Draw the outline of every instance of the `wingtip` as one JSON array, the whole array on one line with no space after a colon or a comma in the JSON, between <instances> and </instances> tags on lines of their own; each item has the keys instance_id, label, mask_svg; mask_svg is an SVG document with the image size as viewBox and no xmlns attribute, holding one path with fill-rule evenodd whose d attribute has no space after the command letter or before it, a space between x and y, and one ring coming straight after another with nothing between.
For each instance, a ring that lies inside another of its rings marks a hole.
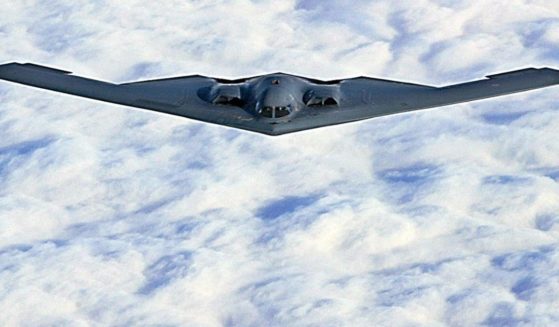
<instances>
[{"instance_id":1,"label":"wingtip","mask_svg":"<svg viewBox=\"0 0 559 327\"><path fill-rule=\"evenodd\" d=\"M9 63L1 64L0 67L0 78L10 80L10 78L14 76L13 75L17 73L18 68L20 64L15 62L11 62Z\"/></svg>"},{"instance_id":2,"label":"wingtip","mask_svg":"<svg viewBox=\"0 0 559 327\"><path fill-rule=\"evenodd\" d=\"M29 69L38 70L46 72L64 74L72 74L72 72L55 68L40 65L32 63L31 63L30 63L8 62L10 63L1 64L0 67L5 69L8 68L22 68Z\"/></svg>"},{"instance_id":3,"label":"wingtip","mask_svg":"<svg viewBox=\"0 0 559 327\"><path fill-rule=\"evenodd\" d=\"M548 67L543 67L545 68L541 68L541 72L542 71L549 77L553 84L559 84L559 70L557 69L552 68Z\"/></svg>"},{"instance_id":4,"label":"wingtip","mask_svg":"<svg viewBox=\"0 0 559 327\"><path fill-rule=\"evenodd\" d=\"M527 74L533 73L539 71L539 69L533 67L529 67L529 68L520 69L506 72L487 75L486 78L491 79L514 77Z\"/></svg>"},{"instance_id":5,"label":"wingtip","mask_svg":"<svg viewBox=\"0 0 559 327\"><path fill-rule=\"evenodd\" d=\"M20 63L14 62L8 62L6 63L0 64L0 68L10 67L20 65Z\"/></svg>"}]
</instances>

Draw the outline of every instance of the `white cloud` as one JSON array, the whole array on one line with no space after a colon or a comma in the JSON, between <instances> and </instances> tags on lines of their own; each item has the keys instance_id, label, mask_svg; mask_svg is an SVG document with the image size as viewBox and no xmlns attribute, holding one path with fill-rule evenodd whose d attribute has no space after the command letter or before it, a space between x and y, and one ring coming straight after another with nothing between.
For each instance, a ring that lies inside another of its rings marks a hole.
<instances>
[{"instance_id":1,"label":"white cloud","mask_svg":"<svg viewBox=\"0 0 559 327\"><path fill-rule=\"evenodd\" d=\"M475 103L394 116L272 138L169 116L0 83L0 315L5 325L100 325L273 326L296 325L402 326L417 325L557 325L559 250L559 179L557 135L559 115L555 88ZM529 66L559 66L557 29L559 8L551 1L423 1L395 3L387 1L198 1L42 2L32 0L7 4L0 13L0 61L34 61L99 79L119 81L195 73L233 77L280 71L323 78L368 74L438 85L480 78L485 74Z\"/></svg>"}]
</instances>

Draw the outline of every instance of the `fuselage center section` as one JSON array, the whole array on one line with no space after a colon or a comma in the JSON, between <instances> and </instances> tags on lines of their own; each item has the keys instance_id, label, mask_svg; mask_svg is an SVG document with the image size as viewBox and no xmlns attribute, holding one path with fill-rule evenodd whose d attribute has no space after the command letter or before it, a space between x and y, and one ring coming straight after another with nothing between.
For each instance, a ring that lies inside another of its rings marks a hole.
<instances>
[{"instance_id":1,"label":"fuselage center section","mask_svg":"<svg viewBox=\"0 0 559 327\"><path fill-rule=\"evenodd\" d=\"M256 113L261 117L267 119L279 119L287 117L296 111L297 105L296 99L293 93L293 89L290 85L289 80L277 76L273 76L264 81L264 87L256 103Z\"/></svg>"}]
</instances>

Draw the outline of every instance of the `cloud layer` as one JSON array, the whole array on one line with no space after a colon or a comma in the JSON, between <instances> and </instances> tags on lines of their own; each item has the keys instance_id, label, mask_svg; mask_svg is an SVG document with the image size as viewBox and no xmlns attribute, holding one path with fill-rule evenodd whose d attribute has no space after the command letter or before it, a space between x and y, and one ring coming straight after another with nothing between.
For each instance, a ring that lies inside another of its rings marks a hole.
<instances>
[{"instance_id":1,"label":"cloud layer","mask_svg":"<svg viewBox=\"0 0 559 327\"><path fill-rule=\"evenodd\" d=\"M553 325L559 322L559 160L557 87L475 103L382 118L272 138L183 119L96 102L0 82L0 320L6 325L40 325L299 326L526 325ZM390 1L119 1L25 1L7 4L0 13L0 61L36 62L105 80L124 81L197 73L234 78L279 70L323 79L367 75L440 85L480 78L487 74L531 66L559 66L559 6L551 1L420 1L395 3Z\"/></svg>"}]
</instances>

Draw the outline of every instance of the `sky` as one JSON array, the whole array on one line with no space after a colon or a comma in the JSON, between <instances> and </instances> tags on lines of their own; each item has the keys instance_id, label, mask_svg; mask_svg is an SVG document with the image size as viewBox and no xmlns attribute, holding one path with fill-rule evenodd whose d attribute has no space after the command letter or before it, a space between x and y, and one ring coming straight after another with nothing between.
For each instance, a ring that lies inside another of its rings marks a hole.
<instances>
[{"instance_id":1,"label":"sky","mask_svg":"<svg viewBox=\"0 0 559 327\"><path fill-rule=\"evenodd\" d=\"M559 87L273 137L197 122L192 120L69 96L0 81L0 320L3 326L549 326L559 324ZM200 74L230 78L280 71L311 77L333 79L364 75L439 86L478 79L486 75L528 67L559 67L559 1L543 0L295 1L236 0L102 1L21 0L4 3L0 16L0 62L32 62L71 71L76 74L117 83L162 77Z\"/></svg>"}]
</instances>

